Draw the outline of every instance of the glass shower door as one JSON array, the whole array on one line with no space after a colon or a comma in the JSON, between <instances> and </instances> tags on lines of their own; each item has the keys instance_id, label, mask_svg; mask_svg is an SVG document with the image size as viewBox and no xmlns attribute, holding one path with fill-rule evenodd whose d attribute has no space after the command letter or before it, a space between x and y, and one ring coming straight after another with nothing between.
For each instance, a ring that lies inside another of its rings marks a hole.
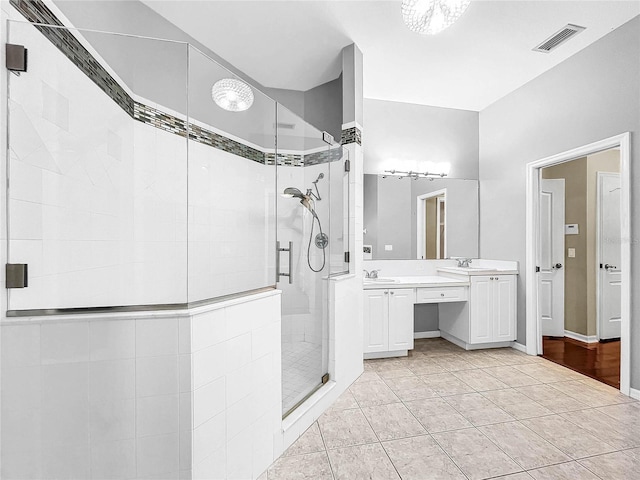
<instances>
[{"instance_id":1,"label":"glass shower door","mask_svg":"<svg viewBox=\"0 0 640 480\"><path fill-rule=\"evenodd\" d=\"M344 272L344 243L349 234L344 231L344 206L348 203L345 199L344 165L345 157L340 146L326 143L321 132L305 122L282 106L278 105L277 151L271 160L277 164L277 235L279 248L278 287L282 292L282 375L283 417L292 411L328 380L329 299L328 280L332 274Z\"/></svg>"}]
</instances>

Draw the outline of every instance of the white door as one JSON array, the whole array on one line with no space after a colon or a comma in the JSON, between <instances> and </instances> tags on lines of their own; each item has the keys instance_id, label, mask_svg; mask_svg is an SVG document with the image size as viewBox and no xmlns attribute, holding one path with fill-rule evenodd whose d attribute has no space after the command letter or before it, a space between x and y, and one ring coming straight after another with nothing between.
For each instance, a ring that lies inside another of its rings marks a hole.
<instances>
[{"instance_id":1,"label":"white door","mask_svg":"<svg viewBox=\"0 0 640 480\"><path fill-rule=\"evenodd\" d=\"M539 307L540 323L543 336L564 337L564 271L563 267L564 257L565 189L564 179L540 179L540 250L538 254L538 265L540 269L538 276Z\"/></svg>"},{"instance_id":2,"label":"white door","mask_svg":"<svg viewBox=\"0 0 640 480\"><path fill-rule=\"evenodd\" d=\"M414 325L414 317L415 289L395 289L389 291L389 351L406 350L413 349Z\"/></svg>"},{"instance_id":3,"label":"white door","mask_svg":"<svg viewBox=\"0 0 640 480\"><path fill-rule=\"evenodd\" d=\"M388 290L364 290L364 353L383 352L388 350Z\"/></svg>"},{"instance_id":4,"label":"white door","mask_svg":"<svg viewBox=\"0 0 640 480\"><path fill-rule=\"evenodd\" d=\"M597 244L599 274L597 298L598 304L598 322L599 340L621 338L621 272L620 268L621 254L620 192L620 176L616 173L604 173L598 172L597 199Z\"/></svg>"}]
</instances>

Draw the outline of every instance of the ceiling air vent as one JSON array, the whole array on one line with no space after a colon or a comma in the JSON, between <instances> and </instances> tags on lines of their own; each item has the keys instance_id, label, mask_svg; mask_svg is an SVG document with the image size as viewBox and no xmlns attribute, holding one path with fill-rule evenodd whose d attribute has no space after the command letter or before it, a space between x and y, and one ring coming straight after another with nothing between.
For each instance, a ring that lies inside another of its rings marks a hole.
<instances>
[{"instance_id":1,"label":"ceiling air vent","mask_svg":"<svg viewBox=\"0 0 640 480\"><path fill-rule=\"evenodd\" d=\"M571 24L567 24L567 25L537 46L532 50L539 52L548 53L550 52L579 33L586 29L583 27Z\"/></svg>"}]
</instances>

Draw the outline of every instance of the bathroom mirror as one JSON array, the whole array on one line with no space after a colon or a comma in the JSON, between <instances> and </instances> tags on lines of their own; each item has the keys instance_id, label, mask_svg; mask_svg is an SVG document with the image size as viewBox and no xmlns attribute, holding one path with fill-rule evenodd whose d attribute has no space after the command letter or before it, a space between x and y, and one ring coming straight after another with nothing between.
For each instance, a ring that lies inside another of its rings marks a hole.
<instances>
[{"instance_id":1,"label":"bathroom mirror","mask_svg":"<svg viewBox=\"0 0 640 480\"><path fill-rule=\"evenodd\" d=\"M433 259L457 257L478 258L479 219L478 180L444 178L420 178L416 179L370 174L364 174L364 258L377 260L382 259Z\"/></svg>"}]
</instances>

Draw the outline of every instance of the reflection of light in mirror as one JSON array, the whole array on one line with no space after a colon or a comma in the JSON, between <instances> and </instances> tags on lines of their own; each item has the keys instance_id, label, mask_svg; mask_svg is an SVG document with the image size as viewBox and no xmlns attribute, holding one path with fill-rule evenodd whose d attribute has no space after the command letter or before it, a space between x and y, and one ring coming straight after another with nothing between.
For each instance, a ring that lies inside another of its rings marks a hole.
<instances>
[{"instance_id":1,"label":"reflection of light in mirror","mask_svg":"<svg viewBox=\"0 0 640 480\"><path fill-rule=\"evenodd\" d=\"M451 162L436 162L430 161L422 162L395 160L390 159L382 164L383 167L379 173L381 175L386 176L390 174L390 172L412 172L421 173L428 172L430 176L432 175L445 177L449 175L451 168Z\"/></svg>"}]
</instances>

